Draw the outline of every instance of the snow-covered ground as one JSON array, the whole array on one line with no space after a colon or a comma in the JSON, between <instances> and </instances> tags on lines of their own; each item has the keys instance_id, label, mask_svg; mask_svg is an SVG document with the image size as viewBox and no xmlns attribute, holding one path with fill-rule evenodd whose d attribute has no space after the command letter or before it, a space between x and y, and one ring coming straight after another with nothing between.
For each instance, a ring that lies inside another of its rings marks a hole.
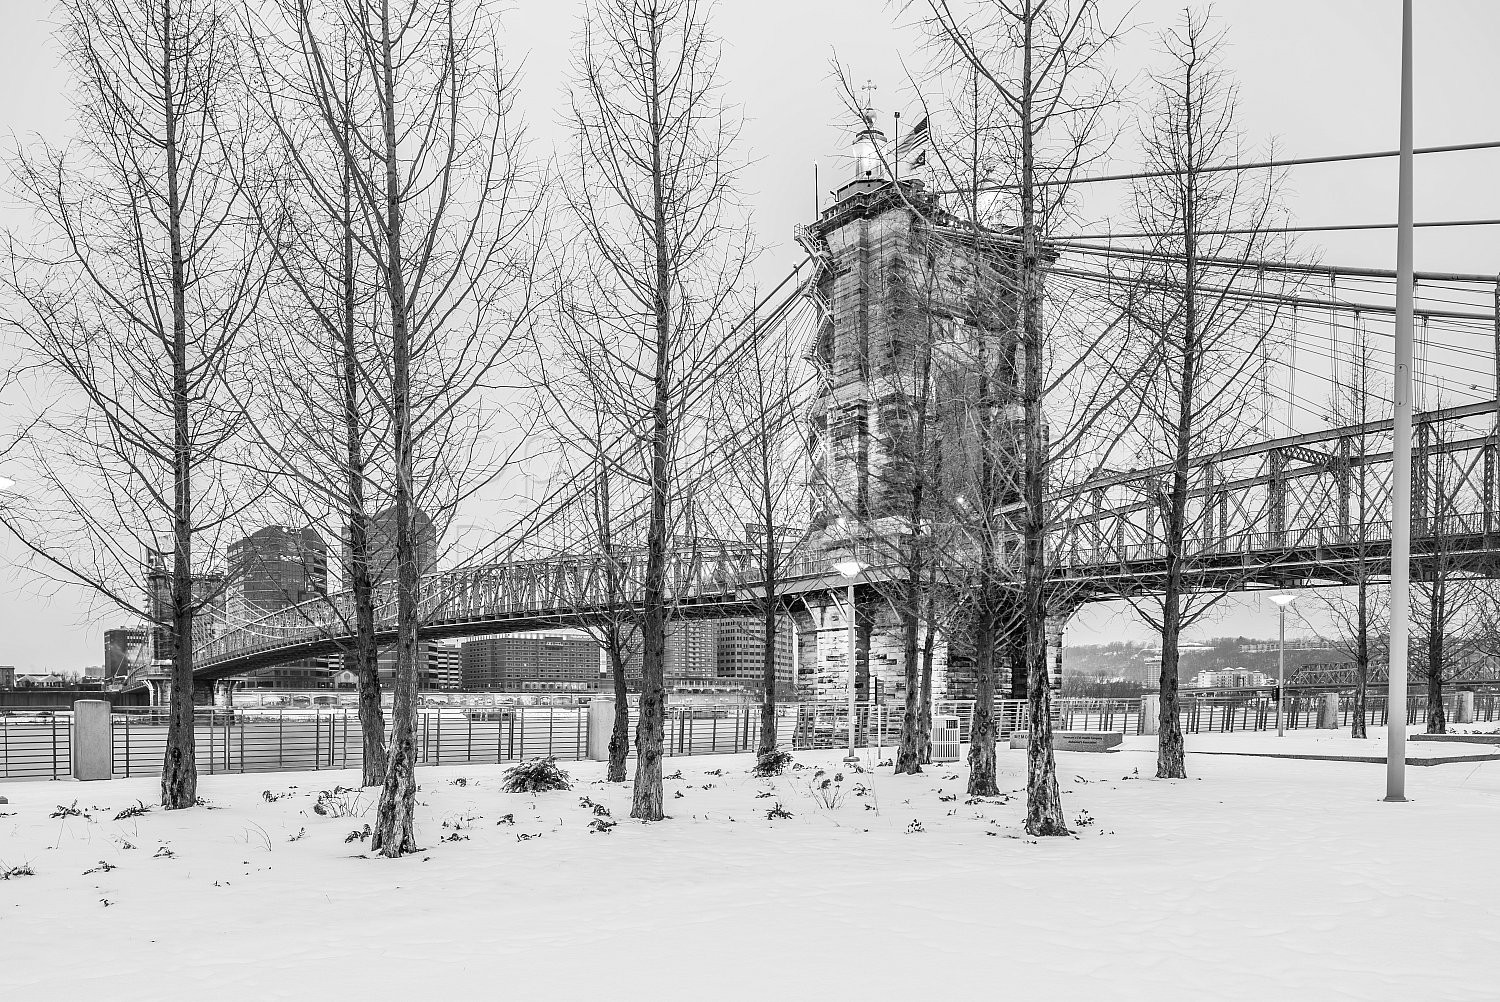
<instances>
[{"instance_id":1,"label":"snow-covered ground","mask_svg":"<svg viewBox=\"0 0 1500 1002\"><path fill-rule=\"evenodd\" d=\"M420 854L395 861L361 857L365 842L345 840L372 819L315 814L316 793L358 780L338 771L204 777L201 790L216 808L113 820L124 807L155 798L154 780L0 786L0 868L29 866L35 874L0 881L0 999L652 999L1267 999L1492 999L1500 997L1500 865L1493 850L1500 827L1500 762L1459 762L1411 770L1408 805L1382 804L1382 765L1207 755L1190 758L1190 781L1157 782L1147 738L1119 753L1060 753L1064 798L1077 838L1030 841L1021 830L1024 795L970 803L962 766L934 766L922 777L844 773L839 807L819 804L814 787L839 774L838 753L799 753L805 767L773 781L751 778L745 755L668 759L668 822L648 826L628 820L629 787L601 784L602 765L568 764L575 790L534 796L500 792L501 766L434 768L421 772ZM1021 788L1024 752L1001 749L1002 788ZM1281 744L1356 745L1340 734L1301 733ZM619 824L602 834L582 797L603 806ZM1237 743L1276 750L1274 734ZM49 817L74 801L88 816ZM1189 742L1219 751L1231 736ZM1378 755L1380 734L1359 749ZM776 804L792 817L767 820Z\"/></svg>"}]
</instances>

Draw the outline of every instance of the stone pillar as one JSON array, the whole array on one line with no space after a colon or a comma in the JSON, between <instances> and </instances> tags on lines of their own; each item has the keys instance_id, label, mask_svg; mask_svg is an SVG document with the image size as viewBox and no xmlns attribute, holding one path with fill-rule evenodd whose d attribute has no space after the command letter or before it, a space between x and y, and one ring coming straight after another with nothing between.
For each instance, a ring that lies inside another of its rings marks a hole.
<instances>
[{"instance_id":1,"label":"stone pillar","mask_svg":"<svg viewBox=\"0 0 1500 1002\"><path fill-rule=\"evenodd\" d=\"M1160 710L1160 695L1143 695L1141 699L1140 712L1140 734L1145 735L1155 735L1159 733Z\"/></svg>"},{"instance_id":2,"label":"stone pillar","mask_svg":"<svg viewBox=\"0 0 1500 1002\"><path fill-rule=\"evenodd\" d=\"M589 700L587 714L587 758L591 761L609 761L609 749L616 713L615 699L611 697L596 697Z\"/></svg>"},{"instance_id":3,"label":"stone pillar","mask_svg":"<svg viewBox=\"0 0 1500 1002\"><path fill-rule=\"evenodd\" d=\"M79 781L107 780L112 778L111 704L105 700L79 700L74 703L72 740L72 777Z\"/></svg>"},{"instance_id":4,"label":"stone pillar","mask_svg":"<svg viewBox=\"0 0 1500 1002\"><path fill-rule=\"evenodd\" d=\"M1460 690L1455 693L1454 710L1451 722L1457 724L1473 724L1475 717L1475 695L1473 691Z\"/></svg>"},{"instance_id":5,"label":"stone pillar","mask_svg":"<svg viewBox=\"0 0 1500 1002\"><path fill-rule=\"evenodd\" d=\"M1320 700L1317 727L1321 729L1337 729L1339 725L1339 695L1335 693L1324 693Z\"/></svg>"}]
</instances>

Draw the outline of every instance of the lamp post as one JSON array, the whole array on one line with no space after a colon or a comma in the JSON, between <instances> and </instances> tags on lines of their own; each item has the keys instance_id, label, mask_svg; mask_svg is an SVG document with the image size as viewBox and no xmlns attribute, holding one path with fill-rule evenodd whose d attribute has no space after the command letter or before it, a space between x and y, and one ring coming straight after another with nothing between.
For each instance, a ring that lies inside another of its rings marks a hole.
<instances>
[{"instance_id":1,"label":"lamp post","mask_svg":"<svg viewBox=\"0 0 1500 1002\"><path fill-rule=\"evenodd\" d=\"M1285 617L1287 608L1295 601L1296 596L1292 594L1277 594L1269 597L1279 608L1279 638L1277 700L1276 714L1278 737L1284 737L1283 718L1283 707L1285 696L1284 688L1285 648Z\"/></svg>"},{"instance_id":2,"label":"lamp post","mask_svg":"<svg viewBox=\"0 0 1500 1002\"><path fill-rule=\"evenodd\" d=\"M849 764L858 760L855 751L857 705L856 701L857 647L855 616L855 580L865 568L864 564L853 557L834 563L834 569L847 579L846 599L847 603L846 623L848 678L848 750L844 761Z\"/></svg>"},{"instance_id":3,"label":"lamp post","mask_svg":"<svg viewBox=\"0 0 1500 1002\"><path fill-rule=\"evenodd\" d=\"M1412 0L1403 0L1399 118L1400 152L1398 175L1396 311L1394 325L1394 361L1391 524L1389 607L1390 626L1387 697L1388 713L1386 802L1406 802L1405 783L1409 600L1410 584L1410 527L1412 496L1412 437L1413 407L1412 384L1414 300L1413 129Z\"/></svg>"}]
</instances>

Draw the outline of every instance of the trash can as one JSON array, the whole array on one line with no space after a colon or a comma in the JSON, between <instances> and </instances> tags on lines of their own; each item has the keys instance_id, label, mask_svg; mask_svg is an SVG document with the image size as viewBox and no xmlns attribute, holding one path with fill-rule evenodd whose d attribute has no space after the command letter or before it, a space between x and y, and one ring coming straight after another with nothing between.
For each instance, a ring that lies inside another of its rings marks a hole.
<instances>
[{"instance_id":1,"label":"trash can","mask_svg":"<svg viewBox=\"0 0 1500 1002\"><path fill-rule=\"evenodd\" d=\"M957 715L947 714L934 715L932 730L932 759L933 763L955 762L960 760L960 719Z\"/></svg>"}]
</instances>

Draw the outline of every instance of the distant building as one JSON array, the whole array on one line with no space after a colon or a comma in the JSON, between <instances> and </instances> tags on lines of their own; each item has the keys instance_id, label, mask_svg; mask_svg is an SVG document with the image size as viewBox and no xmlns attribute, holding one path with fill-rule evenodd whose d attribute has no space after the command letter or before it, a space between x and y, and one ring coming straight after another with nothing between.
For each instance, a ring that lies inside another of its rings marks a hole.
<instances>
[{"instance_id":1,"label":"distant building","mask_svg":"<svg viewBox=\"0 0 1500 1002\"><path fill-rule=\"evenodd\" d=\"M665 689L669 692L698 693L734 691L740 689L744 683L741 677L721 677L719 667L719 631L728 621L694 620L678 620L667 623L663 671ZM625 667L627 687L634 692L639 692L642 684L643 653L638 644ZM736 670L743 670L742 660ZM731 640L731 648L739 646Z\"/></svg>"},{"instance_id":2,"label":"distant building","mask_svg":"<svg viewBox=\"0 0 1500 1002\"><path fill-rule=\"evenodd\" d=\"M275 525L262 528L232 544L229 549L229 575L226 602L227 618L236 627L327 594L329 582L327 544L313 528ZM264 688L322 688L329 685L329 658L319 657L258 670L242 676L242 686Z\"/></svg>"},{"instance_id":3,"label":"distant building","mask_svg":"<svg viewBox=\"0 0 1500 1002\"><path fill-rule=\"evenodd\" d=\"M765 642L763 620L746 618L723 620L716 622L716 670L719 681L740 685L752 692L762 691L763 682ZM789 697L794 693L793 656L795 623L785 618L778 625L775 643L776 690L779 697Z\"/></svg>"},{"instance_id":4,"label":"distant building","mask_svg":"<svg viewBox=\"0 0 1500 1002\"><path fill-rule=\"evenodd\" d=\"M1261 671L1241 669L1215 670L1211 669L1197 672L1194 676L1190 687L1198 689L1247 688L1267 686L1273 682L1270 676Z\"/></svg>"},{"instance_id":5,"label":"distant building","mask_svg":"<svg viewBox=\"0 0 1500 1002\"><path fill-rule=\"evenodd\" d=\"M126 679L133 670L149 665L151 659L150 642L150 631L144 627L123 627L104 631L104 660L102 673L105 684Z\"/></svg>"},{"instance_id":6,"label":"distant building","mask_svg":"<svg viewBox=\"0 0 1500 1002\"><path fill-rule=\"evenodd\" d=\"M394 588L398 577L396 545L396 513L393 506L374 513L369 521L368 560L372 582L376 589ZM438 534L432 518L424 512L416 511L414 515L414 545L418 574L425 575L436 569L438 550ZM378 661L378 670L383 687L394 683L397 658L394 646L381 651ZM428 669L428 642L419 640L417 658L419 688L435 688ZM347 539L342 546L345 572L352 562Z\"/></svg>"},{"instance_id":7,"label":"distant building","mask_svg":"<svg viewBox=\"0 0 1500 1002\"><path fill-rule=\"evenodd\" d=\"M372 580L376 586L394 585L397 579L396 528L396 511L392 506L370 516L368 542L368 559ZM414 515L415 531L414 541L419 575L425 575L435 569L437 560L438 536L434 522L426 513L418 511ZM349 567L352 562L346 538L344 542L344 567Z\"/></svg>"},{"instance_id":8,"label":"distant building","mask_svg":"<svg viewBox=\"0 0 1500 1002\"><path fill-rule=\"evenodd\" d=\"M0 689L12 689L16 687L16 669L12 666L0 666Z\"/></svg>"},{"instance_id":9,"label":"distant building","mask_svg":"<svg viewBox=\"0 0 1500 1002\"><path fill-rule=\"evenodd\" d=\"M163 551L147 551L145 590L153 624L150 628L151 660L156 663L167 662L171 659L170 639L172 576L168 568L169 554ZM225 579L222 573L206 573L193 576L191 584L192 599L198 609L193 619L191 644L196 647L219 636L225 628Z\"/></svg>"},{"instance_id":10,"label":"distant building","mask_svg":"<svg viewBox=\"0 0 1500 1002\"><path fill-rule=\"evenodd\" d=\"M588 692L599 687L600 647L593 639L577 633L544 631L512 634L465 641L461 648L461 670L462 688L469 691L514 692Z\"/></svg>"},{"instance_id":11,"label":"distant building","mask_svg":"<svg viewBox=\"0 0 1500 1002\"><path fill-rule=\"evenodd\" d=\"M457 691L463 688L462 669L462 643L455 641L448 640L432 643L427 649L427 677L429 686L433 689L444 691Z\"/></svg>"}]
</instances>

